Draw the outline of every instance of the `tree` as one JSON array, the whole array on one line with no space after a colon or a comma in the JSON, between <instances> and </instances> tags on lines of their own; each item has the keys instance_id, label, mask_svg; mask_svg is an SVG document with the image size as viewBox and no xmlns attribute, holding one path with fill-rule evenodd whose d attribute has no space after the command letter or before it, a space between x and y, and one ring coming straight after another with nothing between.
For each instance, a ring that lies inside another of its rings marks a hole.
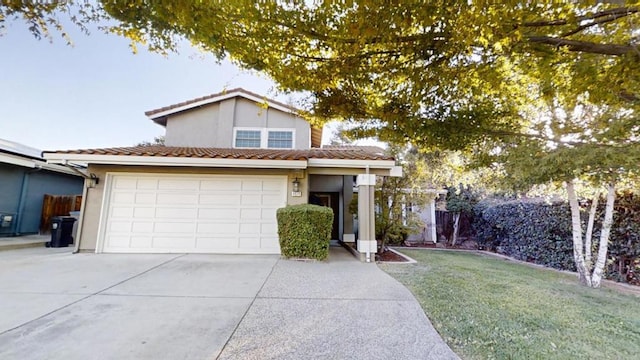
<instances>
[{"instance_id":1,"label":"tree","mask_svg":"<svg viewBox=\"0 0 640 360\"><path fill-rule=\"evenodd\" d=\"M228 56L241 66L266 72L286 91L305 91L310 93L306 116L311 120L352 119L359 123L358 136L365 137L375 135L381 140L404 144L409 142L422 149L455 150L475 150L480 163L491 163L499 157L510 171L522 171L522 183L565 179L571 197L571 181L583 177L596 181L614 182L639 168L635 157L638 145L637 115L640 110L640 56L638 32L640 15L640 1L602 3L574 2L563 3L522 1L512 4L460 1L404 2L385 7L376 1L337 2L296 0L273 2L230 1L226 2L158 0L137 6L122 1L104 0L94 10L119 22L107 29L158 51L172 50L180 36L221 58ZM563 121L562 116L550 116L548 121L537 121L528 104L539 102L540 97L550 104L552 115L560 109L570 116L581 109L577 104L588 104L597 114L574 121ZM60 10L58 6L32 11L34 5L21 6L15 2L5 2L0 7L0 23L9 14L22 14L29 24L46 28L46 21L31 21ZM600 283L593 273L591 283L596 286ZM531 166L524 169L514 159Z\"/></svg>"},{"instance_id":2,"label":"tree","mask_svg":"<svg viewBox=\"0 0 640 360\"><path fill-rule=\"evenodd\" d=\"M380 248L383 252L389 243L399 244L406 240L407 236L423 226L415 214L407 208L411 205L421 207L429 200L428 195L423 192L425 174L422 167L416 166L417 162L415 155L405 147L395 145L391 145L387 152L395 157L397 162L402 165L403 173L401 177L379 177L376 186L375 197L376 215L375 219L376 237L380 242Z\"/></svg>"},{"instance_id":3,"label":"tree","mask_svg":"<svg viewBox=\"0 0 640 360\"><path fill-rule=\"evenodd\" d=\"M160 136L156 136L152 141L146 141L146 140L139 143L135 146L165 146L165 136L161 135Z\"/></svg>"},{"instance_id":4,"label":"tree","mask_svg":"<svg viewBox=\"0 0 640 360\"><path fill-rule=\"evenodd\" d=\"M459 232L459 227L461 215L464 213L471 214L475 205L478 201L478 197L477 195L470 186L464 186L459 184L458 188L451 186L447 188L446 206L448 211L453 213L454 217L453 231L451 241L451 247L456 245Z\"/></svg>"}]
</instances>

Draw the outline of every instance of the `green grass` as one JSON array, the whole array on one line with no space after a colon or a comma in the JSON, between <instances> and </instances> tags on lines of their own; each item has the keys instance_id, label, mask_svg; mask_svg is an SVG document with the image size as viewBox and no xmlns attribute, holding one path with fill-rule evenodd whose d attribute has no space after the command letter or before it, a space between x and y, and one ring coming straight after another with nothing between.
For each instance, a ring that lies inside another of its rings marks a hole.
<instances>
[{"instance_id":1,"label":"green grass","mask_svg":"<svg viewBox=\"0 0 640 360\"><path fill-rule=\"evenodd\" d=\"M409 256L417 260L418 264L408 265L382 264L381 268L409 288L418 300L435 327L452 349L463 359L640 359L640 298L608 289L592 289L580 286L574 276L544 269L537 269L503 260L471 253L421 250L402 250Z\"/></svg>"}]
</instances>

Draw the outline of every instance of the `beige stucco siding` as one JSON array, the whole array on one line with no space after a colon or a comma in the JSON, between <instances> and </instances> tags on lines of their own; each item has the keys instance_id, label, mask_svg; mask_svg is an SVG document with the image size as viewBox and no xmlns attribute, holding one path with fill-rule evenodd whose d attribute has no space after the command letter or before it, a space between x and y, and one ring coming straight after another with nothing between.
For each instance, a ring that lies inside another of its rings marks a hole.
<instances>
[{"instance_id":1,"label":"beige stucco siding","mask_svg":"<svg viewBox=\"0 0 640 360\"><path fill-rule=\"evenodd\" d=\"M240 169L182 167L176 168L141 166L103 166L91 165L88 172L96 174L100 178L100 182L96 187L88 189L87 193L86 203L83 216L83 224L79 247L80 251L95 251L97 242L99 227L105 188L107 173L143 173L147 174L151 173L164 174L194 174L247 175L288 175L287 204L299 204L308 202L308 177L304 172L299 170L295 172L289 170L279 169ZM299 179L302 196L298 197L292 197L292 184L295 174L304 176Z\"/></svg>"},{"instance_id":2,"label":"beige stucco siding","mask_svg":"<svg viewBox=\"0 0 640 360\"><path fill-rule=\"evenodd\" d=\"M230 98L217 103L185 111L168 117L166 128L165 141L167 146L211 147L230 148L234 146L234 128L279 129L294 130L295 134L294 147L298 149L306 149L310 147L310 124L296 115L272 108L266 108L259 104L243 98Z\"/></svg>"},{"instance_id":3,"label":"beige stucco siding","mask_svg":"<svg viewBox=\"0 0 640 360\"><path fill-rule=\"evenodd\" d=\"M212 147L217 146L217 140L220 132L218 128L219 120L219 111L220 107L218 103L194 109L168 117L166 128L165 143L168 146Z\"/></svg>"}]
</instances>

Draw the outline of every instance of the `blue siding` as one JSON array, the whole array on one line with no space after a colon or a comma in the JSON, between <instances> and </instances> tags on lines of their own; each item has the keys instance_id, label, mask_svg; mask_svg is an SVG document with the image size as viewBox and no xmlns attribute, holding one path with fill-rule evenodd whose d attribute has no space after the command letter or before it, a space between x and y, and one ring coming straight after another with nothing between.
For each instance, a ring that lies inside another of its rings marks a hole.
<instances>
[{"instance_id":1,"label":"blue siding","mask_svg":"<svg viewBox=\"0 0 640 360\"><path fill-rule=\"evenodd\" d=\"M5 164L0 164L0 212L4 211L15 214L19 212L21 192L24 180L26 184L26 190L22 197L24 202L22 206L22 213L18 214L11 228L0 228L0 235L8 235L38 233L39 229L44 194L57 195L81 195L84 180L80 177L43 170L38 170Z\"/></svg>"},{"instance_id":2,"label":"blue siding","mask_svg":"<svg viewBox=\"0 0 640 360\"><path fill-rule=\"evenodd\" d=\"M0 214L10 214L14 216L17 215L23 178L25 168L8 164L0 163ZM10 227L6 228L0 227L0 235L12 234L15 230L15 220Z\"/></svg>"}]
</instances>

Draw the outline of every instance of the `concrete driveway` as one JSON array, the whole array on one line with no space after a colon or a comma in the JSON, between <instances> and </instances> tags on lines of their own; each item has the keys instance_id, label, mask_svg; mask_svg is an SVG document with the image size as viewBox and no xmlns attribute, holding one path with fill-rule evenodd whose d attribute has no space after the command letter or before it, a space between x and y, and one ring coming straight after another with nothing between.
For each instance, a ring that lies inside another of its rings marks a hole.
<instances>
[{"instance_id":1,"label":"concrete driveway","mask_svg":"<svg viewBox=\"0 0 640 360\"><path fill-rule=\"evenodd\" d=\"M68 249L48 249L39 248L0 252L0 359L310 359L323 358L346 359L453 359L457 358L440 338L411 294L402 286L372 264L362 264L340 248L332 248L329 263L315 263L280 260L279 256L237 255L162 255L70 254Z\"/></svg>"}]
</instances>

